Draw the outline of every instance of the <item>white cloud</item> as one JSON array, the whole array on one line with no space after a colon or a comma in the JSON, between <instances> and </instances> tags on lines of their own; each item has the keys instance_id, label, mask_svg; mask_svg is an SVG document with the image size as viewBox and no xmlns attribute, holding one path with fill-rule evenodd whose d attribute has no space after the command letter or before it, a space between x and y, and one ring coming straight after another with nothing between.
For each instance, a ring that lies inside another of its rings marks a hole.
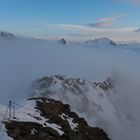
<instances>
[{"instance_id":1,"label":"white cloud","mask_svg":"<svg viewBox=\"0 0 140 140\"><path fill-rule=\"evenodd\" d=\"M101 27L105 28L103 27L109 27L113 26L115 22L117 19L112 17L113 18L104 18L98 19L100 20L94 23L88 24L89 27L98 27L103 28Z\"/></svg>"},{"instance_id":2,"label":"white cloud","mask_svg":"<svg viewBox=\"0 0 140 140\"><path fill-rule=\"evenodd\" d=\"M126 13L120 13L122 14L118 14L111 17L105 17L100 19L93 23L87 25L90 27L94 27L101 28L111 27L118 21L120 17L123 17L127 15Z\"/></svg>"}]
</instances>

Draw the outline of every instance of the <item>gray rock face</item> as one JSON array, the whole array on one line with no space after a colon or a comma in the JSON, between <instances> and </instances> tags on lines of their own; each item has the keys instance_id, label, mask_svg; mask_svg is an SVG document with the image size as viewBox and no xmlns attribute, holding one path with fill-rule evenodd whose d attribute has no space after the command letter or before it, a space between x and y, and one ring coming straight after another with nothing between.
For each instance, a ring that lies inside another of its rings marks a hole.
<instances>
[{"instance_id":1,"label":"gray rock face","mask_svg":"<svg viewBox=\"0 0 140 140\"><path fill-rule=\"evenodd\" d=\"M106 80L102 82L87 81L83 79L76 78L72 78L62 75L54 75L56 76L52 76L44 77L38 80L33 83L33 95L31 96L42 97L48 97L49 95L60 94L67 94L65 93L70 92L72 94L81 95L87 92L92 88L93 90L97 90L95 89L99 88L105 91L108 91L113 89L113 79L109 78Z\"/></svg>"}]
</instances>

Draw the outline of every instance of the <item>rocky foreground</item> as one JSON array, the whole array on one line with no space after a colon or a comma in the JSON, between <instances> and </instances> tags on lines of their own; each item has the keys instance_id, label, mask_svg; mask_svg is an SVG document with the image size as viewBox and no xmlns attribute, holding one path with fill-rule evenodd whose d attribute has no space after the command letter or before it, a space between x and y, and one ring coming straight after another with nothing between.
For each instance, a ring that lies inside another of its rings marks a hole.
<instances>
[{"instance_id":1,"label":"rocky foreground","mask_svg":"<svg viewBox=\"0 0 140 140\"><path fill-rule=\"evenodd\" d=\"M24 112L24 116L21 114L17 112L17 116L16 116L8 121L4 122L7 132L8 136L14 139L15 140L109 140L109 138L107 134L102 129L95 127L91 127L89 126L84 118L80 118L76 113L71 111L70 108L69 104L64 104L60 101L52 100L54 99L40 98L33 98L28 100L31 102L31 105L34 105L34 109L35 113L34 113L27 111L27 112L21 110L22 114ZM20 119L23 117L25 119Z\"/></svg>"}]
</instances>

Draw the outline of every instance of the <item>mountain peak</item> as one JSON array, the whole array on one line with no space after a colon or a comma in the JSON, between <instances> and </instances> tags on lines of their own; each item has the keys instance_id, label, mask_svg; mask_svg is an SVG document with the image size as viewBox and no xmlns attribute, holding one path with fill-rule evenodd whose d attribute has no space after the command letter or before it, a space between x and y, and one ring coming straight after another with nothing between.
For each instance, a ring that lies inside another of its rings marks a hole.
<instances>
[{"instance_id":1,"label":"mountain peak","mask_svg":"<svg viewBox=\"0 0 140 140\"><path fill-rule=\"evenodd\" d=\"M93 40L89 40L85 43L90 44L96 44L101 45L99 44L104 45L111 45L116 46L116 43L110 39L106 37L102 37L104 38L97 38Z\"/></svg>"},{"instance_id":2,"label":"mountain peak","mask_svg":"<svg viewBox=\"0 0 140 140\"><path fill-rule=\"evenodd\" d=\"M135 32L140 32L140 28L139 28L135 30L133 31Z\"/></svg>"},{"instance_id":3,"label":"mountain peak","mask_svg":"<svg viewBox=\"0 0 140 140\"><path fill-rule=\"evenodd\" d=\"M14 34L8 32L2 31L0 31L0 38L7 39L12 39L16 37Z\"/></svg>"},{"instance_id":4,"label":"mountain peak","mask_svg":"<svg viewBox=\"0 0 140 140\"><path fill-rule=\"evenodd\" d=\"M6 127L8 136L12 137L15 140L29 140L34 139L45 140L54 140L52 139L59 140L83 140L87 139L98 140L110 140L108 136L105 131L101 129L96 127L90 127L84 118L80 118L76 113L71 111L70 106L67 104L63 104L62 102L51 99L43 98L34 98L27 100L32 103L29 103L33 110L29 109L21 108L21 114L17 112L15 117L4 122ZM23 117L24 115L24 118L20 118Z\"/></svg>"},{"instance_id":5,"label":"mountain peak","mask_svg":"<svg viewBox=\"0 0 140 140\"><path fill-rule=\"evenodd\" d=\"M63 38L59 40L59 43L63 44L67 44L67 41Z\"/></svg>"}]
</instances>

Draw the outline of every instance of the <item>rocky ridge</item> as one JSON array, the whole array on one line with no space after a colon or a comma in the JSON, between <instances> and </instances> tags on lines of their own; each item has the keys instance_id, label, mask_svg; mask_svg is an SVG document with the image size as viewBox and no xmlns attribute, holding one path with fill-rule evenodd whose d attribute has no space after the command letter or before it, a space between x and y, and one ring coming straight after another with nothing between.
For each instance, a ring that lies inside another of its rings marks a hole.
<instances>
[{"instance_id":1,"label":"rocky ridge","mask_svg":"<svg viewBox=\"0 0 140 140\"><path fill-rule=\"evenodd\" d=\"M36 113L36 115L31 112L26 112L26 116L25 118L25 113L23 118L27 120L22 120L20 116L23 116L22 114L19 116L16 116L8 121L5 121L5 126L7 130L7 134L15 140L109 140L108 136L107 135L102 129L95 127L91 127L89 126L84 118L80 118L76 113L71 111L69 105L67 104L63 104L62 102L51 99L43 98L33 98L28 101L30 102L34 102L35 106L34 108ZM22 112L24 112L23 109Z\"/></svg>"}]
</instances>

